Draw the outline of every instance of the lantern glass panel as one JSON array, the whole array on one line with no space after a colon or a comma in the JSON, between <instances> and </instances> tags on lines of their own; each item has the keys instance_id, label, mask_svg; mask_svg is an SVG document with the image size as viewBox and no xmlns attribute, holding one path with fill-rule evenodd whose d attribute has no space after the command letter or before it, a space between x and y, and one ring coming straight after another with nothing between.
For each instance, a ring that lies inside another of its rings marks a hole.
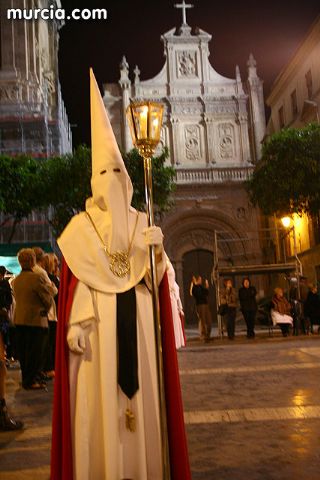
<instances>
[{"instance_id":1,"label":"lantern glass panel","mask_svg":"<svg viewBox=\"0 0 320 480\"><path fill-rule=\"evenodd\" d=\"M154 141L159 142L160 138L161 127L162 119L162 107L160 106L155 106L153 105L149 107L149 138Z\"/></svg>"},{"instance_id":2,"label":"lantern glass panel","mask_svg":"<svg viewBox=\"0 0 320 480\"><path fill-rule=\"evenodd\" d=\"M147 105L143 105L141 106L134 106L133 111L133 119L134 121L137 140L141 140L149 138L148 137L148 107Z\"/></svg>"}]
</instances>

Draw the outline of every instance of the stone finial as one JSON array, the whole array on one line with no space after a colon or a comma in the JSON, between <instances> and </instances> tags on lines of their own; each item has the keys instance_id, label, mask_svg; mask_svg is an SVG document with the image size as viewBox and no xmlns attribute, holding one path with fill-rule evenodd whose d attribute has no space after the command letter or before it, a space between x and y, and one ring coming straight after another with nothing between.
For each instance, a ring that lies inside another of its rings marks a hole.
<instances>
[{"instance_id":1,"label":"stone finial","mask_svg":"<svg viewBox=\"0 0 320 480\"><path fill-rule=\"evenodd\" d=\"M120 64L120 78L119 82L122 87L125 88L129 87L131 83L129 77L129 65L127 61L125 56L124 55Z\"/></svg>"},{"instance_id":2,"label":"stone finial","mask_svg":"<svg viewBox=\"0 0 320 480\"><path fill-rule=\"evenodd\" d=\"M136 65L134 70L135 80L134 78L134 83L136 84L140 82L140 73L141 73L137 65Z\"/></svg>"},{"instance_id":3,"label":"stone finial","mask_svg":"<svg viewBox=\"0 0 320 480\"><path fill-rule=\"evenodd\" d=\"M120 70L125 70L129 71L129 65L127 61L125 56L123 56L120 64Z\"/></svg>"},{"instance_id":4,"label":"stone finial","mask_svg":"<svg viewBox=\"0 0 320 480\"><path fill-rule=\"evenodd\" d=\"M249 58L247 63L248 69L248 74L249 78L257 77L257 67L256 69L257 63L252 53L250 53Z\"/></svg>"},{"instance_id":5,"label":"stone finial","mask_svg":"<svg viewBox=\"0 0 320 480\"><path fill-rule=\"evenodd\" d=\"M236 80L237 82L241 82L241 76L240 69L238 65L236 65Z\"/></svg>"}]
</instances>

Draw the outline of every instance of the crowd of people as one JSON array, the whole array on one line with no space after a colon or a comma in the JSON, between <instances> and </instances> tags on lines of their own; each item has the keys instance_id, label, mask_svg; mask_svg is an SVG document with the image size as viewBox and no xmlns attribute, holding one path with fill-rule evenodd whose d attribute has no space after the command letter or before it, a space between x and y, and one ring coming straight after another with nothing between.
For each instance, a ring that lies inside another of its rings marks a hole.
<instances>
[{"instance_id":1,"label":"crowd of people","mask_svg":"<svg viewBox=\"0 0 320 480\"><path fill-rule=\"evenodd\" d=\"M292 277L287 299L283 288L275 287L271 300L267 306L267 315L273 325L280 328L283 336L287 337L292 329L294 334L313 334L316 325L320 332L320 298L316 284L307 284L307 278L301 276L298 287L296 279ZM223 324L222 329L227 332L228 339L233 340L235 336L236 317L239 306L246 325L248 339L255 339L255 326L258 310L257 291L248 277L244 277L237 293L231 278L224 278L223 287L219 292L219 303L217 313L221 316ZM194 297L199 327L200 339L206 342L210 341L212 320L208 299L209 295L209 285L208 280L203 281L201 276L197 275L192 278L190 289L190 295Z\"/></svg>"},{"instance_id":2,"label":"crowd of people","mask_svg":"<svg viewBox=\"0 0 320 480\"><path fill-rule=\"evenodd\" d=\"M55 342L57 319L57 307L59 283L59 264L57 256L52 253L47 254L39 247L21 249L18 253L18 259L21 269L20 273L9 281L6 277L6 267L0 266L0 426L0 430L12 430L24 428L22 422L15 420L8 414L5 402L5 390L6 362L19 361L21 372L21 387L26 390L35 390L46 389L47 382L54 377L55 351Z\"/></svg>"}]
</instances>

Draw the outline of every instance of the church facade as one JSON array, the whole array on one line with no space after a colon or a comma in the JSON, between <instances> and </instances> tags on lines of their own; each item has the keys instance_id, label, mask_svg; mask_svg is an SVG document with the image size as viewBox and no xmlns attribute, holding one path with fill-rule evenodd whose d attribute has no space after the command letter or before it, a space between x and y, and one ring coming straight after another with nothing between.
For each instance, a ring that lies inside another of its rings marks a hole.
<instances>
[{"instance_id":1,"label":"church facade","mask_svg":"<svg viewBox=\"0 0 320 480\"><path fill-rule=\"evenodd\" d=\"M63 100L61 94L58 72L58 61L59 29L63 26L62 22L55 20L49 22L41 19L37 20L7 20L6 15L8 9L21 7L23 3L16 0L1 0L0 5L0 154L14 156L21 154L29 155L35 158L44 158L72 152L72 142L71 131ZM52 238L46 214L40 214L34 211L30 217L23 220L17 227L13 242L47 241ZM60 8L61 4L60 0L51 1L47 0L31 0L28 4L32 9L53 6ZM0 244L7 242L11 231L11 226L10 222L2 226L0 233ZM3 221L1 213L0 221Z\"/></svg>"},{"instance_id":2,"label":"church facade","mask_svg":"<svg viewBox=\"0 0 320 480\"><path fill-rule=\"evenodd\" d=\"M148 99L163 102L165 108L160 147L167 146L169 150L169 163L176 168L176 187L173 209L164 216L161 223L164 232L166 250L174 266L185 307L191 309L189 286L193 274L198 273L208 278L216 261L228 265L260 262L261 253L258 239L259 216L256 210L250 205L243 183L249 177L261 155L261 142L265 134L265 117L262 81L258 78L255 59L251 54L248 61L248 75L245 83L241 78L239 67L235 67L235 78L226 78L216 72L209 62L209 43L212 36L200 29L193 31L186 21L186 13L184 8L182 25L178 30L172 29L161 37L164 47L165 64L158 75L148 80L141 81L139 68L135 66L133 82L129 76L129 65L124 57L121 63L119 84L104 84L104 101L120 146L126 151L133 148L125 113L130 100ZM212 258L215 249L219 258ZM179 6L186 7L184 2Z\"/></svg>"},{"instance_id":3,"label":"church facade","mask_svg":"<svg viewBox=\"0 0 320 480\"><path fill-rule=\"evenodd\" d=\"M7 10L13 7L17 8L23 6L20 2L13 0L1 0L0 7L0 36L1 54L0 77L0 153L9 155L24 154L29 154L35 157L44 157L63 154L72 151L71 131L62 98L58 74L58 56L59 30L63 24L56 20L50 22L42 20L7 20ZM45 0L30 0L29 5L31 9L44 8L53 5L57 8L61 7L60 0L51 1Z\"/></svg>"}]
</instances>

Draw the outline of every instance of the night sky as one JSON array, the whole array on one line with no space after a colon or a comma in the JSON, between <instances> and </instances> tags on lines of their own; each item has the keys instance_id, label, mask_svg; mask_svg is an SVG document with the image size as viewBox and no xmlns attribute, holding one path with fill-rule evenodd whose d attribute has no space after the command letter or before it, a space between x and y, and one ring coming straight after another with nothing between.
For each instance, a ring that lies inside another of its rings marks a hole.
<instances>
[{"instance_id":1,"label":"night sky","mask_svg":"<svg viewBox=\"0 0 320 480\"><path fill-rule=\"evenodd\" d=\"M74 145L81 143L90 143L89 110L89 79L88 70L92 65L99 84L119 81L119 64L123 55L127 58L130 68L131 79L133 80L132 70L137 63L141 71L140 80L150 79L159 72L164 63L163 48L160 36L172 28L181 26L182 20L181 10L173 8L174 3L182 3L177 0L146 1L142 0L119 0L115 1L99 0L61 0L64 8L106 8L108 12L108 20L86 21L68 21L60 32L59 68L63 95L73 132ZM187 0L195 6L187 12L188 24L192 27L199 27L213 36L210 45L210 63L218 73L228 77L235 77L235 65L239 64L243 80L246 79L247 71L246 63L251 51L257 60L258 75L264 80L265 94L269 92L272 83L284 65L288 62L320 11L319 0L291 1L271 0L267 1L231 0Z\"/></svg>"}]
</instances>

